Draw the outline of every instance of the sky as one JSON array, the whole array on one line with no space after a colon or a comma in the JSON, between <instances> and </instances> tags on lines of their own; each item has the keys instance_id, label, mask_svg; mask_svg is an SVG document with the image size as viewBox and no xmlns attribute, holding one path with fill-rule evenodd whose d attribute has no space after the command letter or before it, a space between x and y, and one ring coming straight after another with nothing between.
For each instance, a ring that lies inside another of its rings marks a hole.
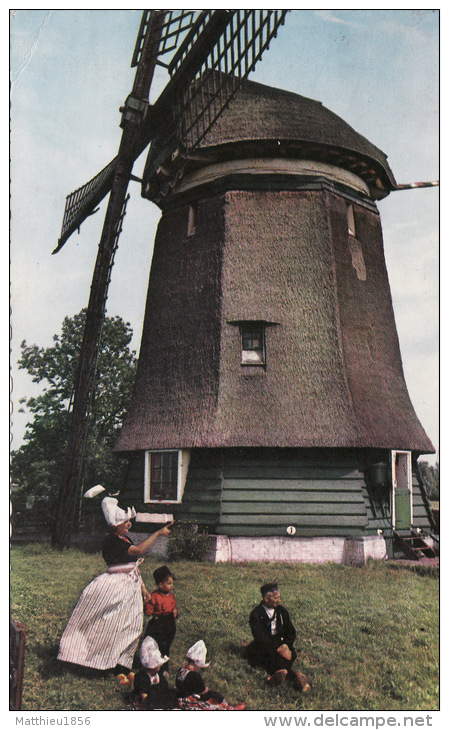
<instances>
[{"instance_id":1,"label":"sky","mask_svg":"<svg viewBox=\"0 0 449 730\"><path fill-rule=\"evenodd\" d=\"M11 186L10 256L13 399L12 448L19 448L28 417L18 412L18 399L36 394L36 387L27 374L15 368L22 340L47 348L66 316L72 316L86 306L106 204L83 223L80 234L74 233L59 253L51 256L59 238L66 196L89 180L116 155L121 136L119 108L131 90L134 74L130 63L142 10L31 10L14 10L10 22L10 164ZM250 79L319 100L386 153L398 184L439 179L439 10L292 10ZM394 192L378 204L382 222L386 259L406 381L415 410L434 446L439 448L439 291L439 188ZM112 274L107 307L108 316L120 315L134 330L133 348L138 353L154 236L160 209L140 197L140 185L131 182L129 203ZM141 174L147 152L135 163L134 174ZM154 89L163 88L163 73L155 79Z\"/></svg>"}]
</instances>

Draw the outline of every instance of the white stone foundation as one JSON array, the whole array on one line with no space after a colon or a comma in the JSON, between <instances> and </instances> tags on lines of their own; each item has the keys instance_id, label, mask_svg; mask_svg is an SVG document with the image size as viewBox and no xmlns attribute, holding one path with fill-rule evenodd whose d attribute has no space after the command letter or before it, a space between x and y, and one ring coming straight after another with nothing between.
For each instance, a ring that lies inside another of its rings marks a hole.
<instances>
[{"instance_id":1,"label":"white stone foundation","mask_svg":"<svg viewBox=\"0 0 449 730\"><path fill-rule=\"evenodd\" d=\"M374 535L360 538L346 539L344 564L365 565L368 559L381 560L387 560L388 556L386 543L383 535Z\"/></svg>"},{"instance_id":2,"label":"white stone foundation","mask_svg":"<svg viewBox=\"0 0 449 730\"><path fill-rule=\"evenodd\" d=\"M387 558L387 550L384 538L380 535L351 539L340 537L293 538L275 537L232 537L211 535L210 539L211 543L207 558L213 562L288 562L317 564L329 562L343 564L364 565L368 558L383 560Z\"/></svg>"},{"instance_id":3,"label":"white stone foundation","mask_svg":"<svg viewBox=\"0 0 449 730\"><path fill-rule=\"evenodd\" d=\"M383 535L376 535L357 538L331 537L302 538L288 537L230 537L219 535L209 535L210 542L207 558L209 562L282 562L320 564L327 562L351 565L364 565L368 559L383 560L387 559L387 549ZM146 554L163 558L167 557L168 537L161 536ZM129 533L136 545L142 542L148 535L144 533Z\"/></svg>"}]
</instances>

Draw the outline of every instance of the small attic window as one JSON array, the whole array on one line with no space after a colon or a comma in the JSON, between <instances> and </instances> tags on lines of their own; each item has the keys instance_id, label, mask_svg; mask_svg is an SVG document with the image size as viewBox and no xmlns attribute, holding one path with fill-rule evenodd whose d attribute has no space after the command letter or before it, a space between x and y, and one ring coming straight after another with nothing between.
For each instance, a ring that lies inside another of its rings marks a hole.
<instances>
[{"instance_id":1,"label":"small attic window","mask_svg":"<svg viewBox=\"0 0 449 730\"><path fill-rule=\"evenodd\" d=\"M258 322L242 322L240 327L241 335L241 365L265 365L265 327L264 323Z\"/></svg>"},{"instance_id":2,"label":"small attic window","mask_svg":"<svg viewBox=\"0 0 449 730\"><path fill-rule=\"evenodd\" d=\"M187 232L187 236L191 236L195 234L196 230L196 205L191 204L190 206L189 204L188 215Z\"/></svg>"},{"instance_id":3,"label":"small attic window","mask_svg":"<svg viewBox=\"0 0 449 730\"><path fill-rule=\"evenodd\" d=\"M355 219L354 214L354 209L352 204L348 202L347 207L347 216L348 234L351 236L356 237Z\"/></svg>"}]
</instances>

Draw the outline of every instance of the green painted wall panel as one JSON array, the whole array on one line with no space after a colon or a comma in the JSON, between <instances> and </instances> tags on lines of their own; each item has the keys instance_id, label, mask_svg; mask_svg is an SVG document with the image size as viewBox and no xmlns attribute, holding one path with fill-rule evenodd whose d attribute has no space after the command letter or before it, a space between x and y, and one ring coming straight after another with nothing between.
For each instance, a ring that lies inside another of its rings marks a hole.
<instances>
[{"instance_id":1,"label":"green painted wall panel","mask_svg":"<svg viewBox=\"0 0 449 730\"><path fill-rule=\"evenodd\" d=\"M413 526L414 528L418 527L423 528L430 529L429 526L427 514L425 515L419 515L414 518L413 522Z\"/></svg>"},{"instance_id":2,"label":"green painted wall panel","mask_svg":"<svg viewBox=\"0 0 449 730\"><path fill-rule=\"evenodd\" d=\"M187 518L198 517L198 521L207 519L206 515L215 514L218 524L213 528L218 534L239 535L271 535L286 536L286 526L294 524L297 529L297 536L316 534L352 535L359 534L368 523L368 515L361 488L364 483L362 473L354 468L354 459L339 460L336 455L306 453L306 458L292 451L282 454L281 460L271 453L248 456L234 450L222 451L223 462L214 468L210 464L205 480L197 478L205 474L196 467L190 470L182 514ZM207 482L222 473L221 506L217 503L217 512L212 512L209 491L204 492ZM221 516L218 521L218 508Z\"/></svg>"},{"instance_id":3,"label":"green painted wall panel","mask_svg":"<svg viewBox=\"0 0 449 730\"><path fill-rule=\"evenodd\" d=\"M271 525L275 524L288 526L293 525L297 528L303 526L330 526L363 527L367 525L368 521L366 515L292 515L274 515L270 513L253 515L243 514L221 515L220 523L223 525Z\"/></svg>"},{"instance_id":4,"label":"green painted wall panel","mask_svg":"<svg viewBox=\"0 0 449 730\"><path fill-rule=\"evenodd\" d=\"M415 523L416 519L419 518L427 518L427 512L423 504L420 506L414 506L413 515L413 523Z\"/></svg>"},{"instance_id":5,"label":"green painted wall panel","mask_svg":"<svg viewBox=\"0 0 449 730\"><path fill-rule=\"evenodd\" d=\"M427 496L425 493L424 487L421 488L416 472L413 473L412 487L413 509L412 522L414 527L418 527L423 529L432 531L433 527L432 521L429 514L430 506Z\"/></svg>"},{"instance_id":6,"label":"green painted wall panel","mask_svg":"<svg viewBox=\"0 0 449 730\"><path fill-rule=\"evenodd\" d=\"M217 453L204 450L192 450L182 503L175 510L176 518L181 521L195 522L200 525L214 526L219 521L221 493L221 462Z\"/></svg>"},{"instance_id":7,"label":"green painted wall panel","mask_svg":"<svg viewBox=\"0 0 449 730\"><path fill-rule=\"evenodd\" d=\"M190 473L188 477L189 488L199 490L212 490L221 491L222 481L223 480L215 478L211 479L200 479L194 474L190 475Z\"/></svg>"},{"instance_id":8,"label":"green painted wall panel","mask_svg":"<svg viewBox=\"0 0 449 730\"><path fill-rule=\"evenodd\" d=\"M137 456L133 457L129 464L126 485L126 501L135 506L138 511L142 511L143 506L144 486L144 457L143 453L139 453Z\"/></svg>"},{"instance_id":9,"label":"green painted wall panel","mask_svg":"<svg viewBox=\"0 0 449 730\"><path fill-rule=\"evenodd\" d=\"M219 533L231 535L271 535L286 536L286 526L293 525L297 528L296 537L329 534L357 535L369 524L367 508L362 492L364 481L362 472L354 468L354 459L340 458L334 453L330 455L322 452L313 454L307 452L287 453L285 461L267 458L264 463L262 458L243 460L240 454L236 459L230 455L223 467L223 487Z\"/></svg>"},{"instance_id":10,"label":"green painted wall panel","mask_svg":"<svg viewBox=\"0 0 449 730\"><path fill-rule=\"evenodd\" d=\"M301 480L297 478L267 479L248 479L243 477L240 479L224 479L224 488L240 490L256 489L271 490L284 489L300 491L337 491L360 492L360 476L359 481L353 480L338 479L330 480L315 480L311 479L309 474L309 478Z\"/></svg>"},{"instance_id":11,"label":"green painted wall panel","mask_svg":"<svg viewBox=\"0 0 449 730\"><path fill-rule=\"evenodd\" d=\"M365 484L362 488L362 493L366 506L370 521L374 523L378 522L379 520L384 521L390 517L390 492L387 490L383 496L384 497L382 501L378 499L372 499Z\"/></svg>"},{"instance_id":12,"label":"green painted wall panel","mask_svg":"<svg viewBox=\"0 0 449 730\"><path fill-rule=\"evenodd\" d=\"M222 503L222 515L230 515L234 514L245 515L262 515L268 512L271 516L276 515L314 515L361 515L366 516L366 509L364 503L356 504L334 503L336 504L322 503L301 503L297 502L294 504L274 502L270 503L268 507L268 502L252 502L242 503L237 505L234 503Z\"/></svg>"},{"instance_id":13,"label":"green painted wall panel","mask_svg":"<svg viewBox=\"0 0 449 730\"><path fill-rule=\"evenodd\" d=\"M193 486L189 488L188 492L185 491L183 499L184 502L190 500L202 502L209 500L220 501L221 490L217 489L212 489L206 488L198 489Z\"/></svg>"},{"instance_id":14,"label":"green painted wall panel","mask_svg":"<svg viewBox=\"0 0 449 730\"><path fill-rule=\"evenodd\" d=\"M359 468L364 463L365 453L357 449L301 448L275 449L263 448L245 449L231 448L222 450L225 456L224 465L225 469L235 466L241 466L253 468L257 466L274 468L278 467L282 470L291 467L311 468L315 470L319 468L330 468L350 471Z\"/></svg>"},{"instance_id":15,"label":"green painted wall panel","mask_svg":"<svg viewBox=\"0 0 449 730\"><path fill-rule=\"evenodd\" d=\"M284 465L280 464L276 466L269 465L261 466L246 464L244 465L228 465L223 468L223 476L226 480L248 478L264 480L267 479L282 479L321 480L360 479L360 472L353 469L326 468L318 466L313 467L311 466L307 467L299 465L295 466Z\"/></svg>"},{"instance_id":16,"label":"green painted wall panel","mask_svg":"<svg viewBox=\"0 0 449 730\"><path fill-rule=\"evenodd\" d=\"M193 465L194 471L194 478L200 481L204 480L209 482L220 481L221 479L221 468L217 467L204 468L200 468Z\"/></svg>"},{"instance_id":17,"label":"green painted wall panel","mask_svg":"<svg viewBox=\"0 0 449 730\"><path fill-rule=\"evenodd\" d=\"M183 505L182 508L177 510L177 520L181 522L185 521L190 522L198 520L202 524L215 523L218 518L218 512L213 510L201 510L195 509L188 505Z\"/></svg>"},{"instance_id":18,"label":"green painted wall panel","mask_svg":"<svg viewBox=\"0 0 449 730\"><path fill-rule=\"evenodd\" d=\"M238 490L226 488L223 492L222 499L222 503L231 502L237 502L260 501L271 502L275 501L286 502L299 502L304 503L308 502L343 503L365 503L360 491L352 490L350 492L344 491L332 491L320 492L318 489L305 491L301 489L294 489L287 491L284 484L284 489L267 491L259 490Z\"/></svg>"}]
</instances>

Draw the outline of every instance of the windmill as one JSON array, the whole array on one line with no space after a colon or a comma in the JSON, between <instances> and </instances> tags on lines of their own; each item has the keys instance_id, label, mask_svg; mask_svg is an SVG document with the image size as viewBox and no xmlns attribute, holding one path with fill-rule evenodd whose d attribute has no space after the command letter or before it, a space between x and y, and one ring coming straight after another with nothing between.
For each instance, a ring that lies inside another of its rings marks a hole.
<instances>
[{"instance_id":1,"label":"windmill","mask_svg":"<svg viewBox=\"0 0 449 730\"><path fill-rule=\"evenodd\" d=\"M195 523L211 536L211 554L217 560L359 561L392 553L393 542L403 538L401 547L420 544L415 531L432 530L432 516L417 466L418 455L434 451L414 411L405 382L383 247L382 229L377 203L391 193L436 183L397 184L385 154L321 103L293 93L245 80L215 123L209 129L188 161L169 154L163 139L154 140L143 172L142 195L160 207L162 214L155 238L134 393L115 450L128 458L130 467L125 487L127 501L136 505L140 527L174 518Z\"/></svg>"},{"instance_id":2,"label":"windmill","mask_svg":"<svg viewBox=\"0 0 449 730\"><path fill-rule=\"evenodd\" d=\"M133 154L145 149L145 138L152 139L141 182L142 195L162 209L154 246L134 396L115 450L128 457L130 467L125 488L127 502L136 504L140 525L173 518L194 522L213 536L216 560L344 560L383 556L398 537L413 551L417 531L432 529L432 515L417 468L417 457L434 450L414 411L405 382L384 255L380 217L376 202L394 192L436 183L397 184L385 154L318 101L243 79L284 17L241 11L223 32L229 14L184 16L165 17L159 42L175 33L177 48L168 64L171 80L152 108L147 108L132 96L124 105L122 125L135 130L139 113L143 115ZM59 245L92 212L121 168L117 158L91 182L70 196ZM77 486L62 489L62 513L54 543L66 540L70 502ZM69 453L78 454L87 406L78 408L80 428ZM110 235L104 279L107 283L117 236ZM123 209L116 203L114 235L120 232ZM137 47L144 46L145 24L157 16L145 14ZM258 36L256 19L269 35ZM87 366L80 367L85 383ZM99 291L95 274L92 290Z\"/></svg>"},{"instance_id":3,"label":"windmill","mask_svg":"<svg viewBox=\"0 0 449 730\"><path fill-rule=\"evenodd\" d=\"M267 47L283 22L287 11L250 10L160 11L144 10L131 64L136 70L133 88L122 109L122 136L117 156L94 178L67 198L61 234L55 253L60 250L69 237L96 208L103 198L110 193L94 271L77 376L72 413L72 423L66 459L65 477L60 490L57 518L52 539L53 546L60 548L69 541L78 486L86 427L95 369L96 357L113 261L126 209L128 184L135 178L132 174L134 162L151 142L158 139L158 157L152 161L156 171L164 176L164 161L170 160L171 170L165 182L170 186L182 173L183 167L194 155L197 147L230 102ZM167 67L170 79L154 104L150 105L149 96L156 65Z\"/></svg>"}]
</instances>

